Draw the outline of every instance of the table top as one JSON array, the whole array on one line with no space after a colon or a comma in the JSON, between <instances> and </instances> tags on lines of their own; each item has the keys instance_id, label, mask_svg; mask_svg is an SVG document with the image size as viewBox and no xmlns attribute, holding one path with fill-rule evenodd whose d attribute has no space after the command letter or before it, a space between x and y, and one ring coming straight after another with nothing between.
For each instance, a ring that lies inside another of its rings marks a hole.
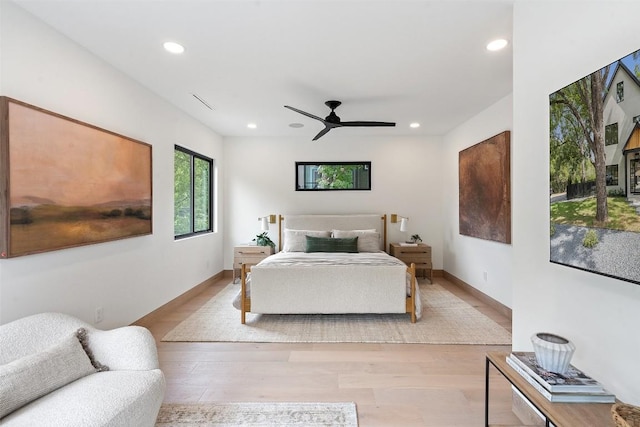
<instances>
[{"instance_id":1,"label":"table top","mask_svg":"<svg viewBox=\"0 0 640 427\"><path fill-rule=\"evenodd\" d=\"M611 403L557 403L551 402L544 397L506 362L509 353L503 352L487 352L487 359L509 380L537 407L546 415L553 424L559 427L570 426L586 426L615 427L611 412Z\"/></svg>"}]
</instances>

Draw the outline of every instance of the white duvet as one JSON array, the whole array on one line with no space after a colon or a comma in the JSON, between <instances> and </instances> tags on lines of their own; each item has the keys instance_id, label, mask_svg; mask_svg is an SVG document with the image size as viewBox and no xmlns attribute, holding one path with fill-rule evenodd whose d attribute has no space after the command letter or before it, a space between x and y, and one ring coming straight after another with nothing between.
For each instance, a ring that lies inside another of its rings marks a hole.
<instances>
[{"instance_id":1,"label":"white duvet","mask_svg":"<svg viewBox=\"0 0 640 427\"><path fill-rule=\"evenodd\" d=\"M411 292L410 276L404 262L381 251L379 252L343 253L325 253L281 252L265 259L253 267L249 276L247 289L251 296L251 311L257 313L402 313L406 313L406 298ZM421 313L419 290L416 285L416 315L420 319ZM239 308L239 296L233 303Z\"/></svg>"}]
</instances>

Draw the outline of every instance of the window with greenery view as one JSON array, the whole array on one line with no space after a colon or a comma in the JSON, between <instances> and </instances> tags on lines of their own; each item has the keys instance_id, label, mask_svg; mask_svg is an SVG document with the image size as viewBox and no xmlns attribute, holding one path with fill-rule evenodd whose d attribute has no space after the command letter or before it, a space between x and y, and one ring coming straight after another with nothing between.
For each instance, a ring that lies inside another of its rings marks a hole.
<instances>
[{"instance_id":1,"label":"window with greenery view","mask_svg":"<svg viewBox=\"0 0 640 427\"><path fill-rule=\"evenodd\" d=\"M371 190L371 162L296 162L296 191L315 191L338 190Z\"/></svg>"},{"instance_id":2,"label":"window with greenery view","mask_svg":"<svg viewBox=\"0 0 640 427\"><path fill-rule=\"evenodd\" d=\"M212 231L212 219L213 183L212 178L213 160L182 147L176 145L174 151L174 237L179 238Z\"/></svg>"}]
</instances>

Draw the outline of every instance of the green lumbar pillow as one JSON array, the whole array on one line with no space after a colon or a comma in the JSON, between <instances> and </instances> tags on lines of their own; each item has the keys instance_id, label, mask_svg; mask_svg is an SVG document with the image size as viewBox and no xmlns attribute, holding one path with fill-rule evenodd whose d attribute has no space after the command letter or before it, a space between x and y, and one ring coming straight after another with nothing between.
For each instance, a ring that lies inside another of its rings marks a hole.
<instances>
[{"instance_id":1,"label":"green lumbar pillow","mask_svg":"<svg viewBox=\"0 0 640 427\"><path fill-rule=\"evenodd\" d=\"M358 253L357 241L358 243L358 237L342 238L333 238L306 236L306 247L305 252L309 253L312 252L335 252Z\"/></svg>"}]
</instances>

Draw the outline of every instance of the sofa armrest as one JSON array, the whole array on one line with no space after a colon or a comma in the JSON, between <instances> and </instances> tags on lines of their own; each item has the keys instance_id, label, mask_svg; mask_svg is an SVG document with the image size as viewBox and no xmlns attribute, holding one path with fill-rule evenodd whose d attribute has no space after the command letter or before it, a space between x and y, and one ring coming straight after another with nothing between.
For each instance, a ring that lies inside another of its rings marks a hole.
<instances>
[{"instance_id":1,"label":"sofa armrest","mask_svg":"<svg viewBox=\"0 0 640 427\"><path fill-rule=\"evenodd\" d=\"M88 345L92 352L95 360L106 366L111 370L150 370L160 368L155 340L148 329L138 326L126 326L116 329L105 331L92 328L88 328Z\"/></svg>"}]
</instances>

